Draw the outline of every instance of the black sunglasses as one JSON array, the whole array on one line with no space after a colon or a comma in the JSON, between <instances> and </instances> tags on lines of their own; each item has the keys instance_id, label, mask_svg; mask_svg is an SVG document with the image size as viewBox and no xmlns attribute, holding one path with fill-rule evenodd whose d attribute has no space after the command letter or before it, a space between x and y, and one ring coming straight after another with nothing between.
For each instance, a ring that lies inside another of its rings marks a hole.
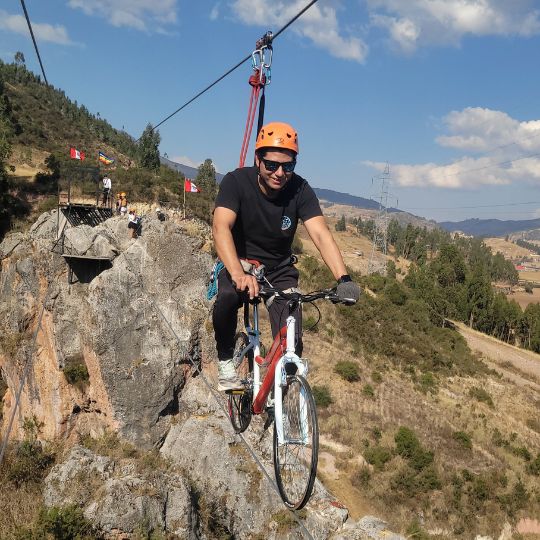
<instances>
[{"instance_id":1,"label":"black sunglasses","mask_svg":"<svg viewBox=\"0 0 540 540\"><path fill-rule=\"evenodd\" d=\"M268 160L262 157L261 160L264 164L266 170L270 172L276 172L279 168L281 166L284 173L289 173L293 172L296 164L296 160L285 162L280 162L276 161Z\"/></svg>"}]
</instances>

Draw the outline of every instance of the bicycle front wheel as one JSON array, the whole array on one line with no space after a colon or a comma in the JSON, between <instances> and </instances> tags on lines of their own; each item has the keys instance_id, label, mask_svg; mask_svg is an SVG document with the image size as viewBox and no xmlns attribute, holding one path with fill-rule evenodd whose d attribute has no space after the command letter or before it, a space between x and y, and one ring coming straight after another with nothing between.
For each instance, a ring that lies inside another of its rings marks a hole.
<instances>
[{"instance_id":1,"label":"bicycle front wheel","mask_svg":"<svg viewBox=\"0 0 540 540\"><path fill-rule=\"evenodd\" d=\"M283 388L282 401L282 418L284 437L283 443L279 442L276 426L274 425L273 452L275 476L280 494L286 506L292 509L301 509L308 501L311 495L316 475L318 458L319 434L316 407L310 386L302 376L295 375L287 377L287 385Z\"/></svg>"},{"instance_id":2,"label":"bicycle front wheel","mask_svg":"<svg viewBox=\"0 0 540 540\"><path fill-rule=\"evenodd\" d=\"M253 351L251 350L245 355L240 358L240 353L247 345L249 341L247 335L241 332L235 336L234 358L237 359L236 370L238 376L242 381L244 385L244 389L231 391L228 394L228 406L231 423L236 433L241 433L245 431L250 423L252 415L252 393L253 371Z\"/></svg>"}]
</instances>

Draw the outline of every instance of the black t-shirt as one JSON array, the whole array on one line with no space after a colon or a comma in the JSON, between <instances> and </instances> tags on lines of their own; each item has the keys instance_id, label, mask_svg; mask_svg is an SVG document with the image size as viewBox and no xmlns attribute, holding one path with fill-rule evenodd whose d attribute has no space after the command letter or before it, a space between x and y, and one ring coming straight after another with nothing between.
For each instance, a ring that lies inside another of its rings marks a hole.
<instances>
[{"instance_id":1,"label":"black t-shirt","mask_svg":"<svg viewBox=\"0 0 540 540\"><path fill-rule=\"evenodd\" d=\"M256 167L245 167L226 174L221 183L215 206L228 208L238 215L232 230L235 246L239 257L258 260L270 269L276 266L292 254L291 247L299 218L304 222L313 217L322 215L318 199L306 180L294 173L291 178L275 199L268 199L261 190L258 183L258 172Z\"/></svg>"}]
</instances>

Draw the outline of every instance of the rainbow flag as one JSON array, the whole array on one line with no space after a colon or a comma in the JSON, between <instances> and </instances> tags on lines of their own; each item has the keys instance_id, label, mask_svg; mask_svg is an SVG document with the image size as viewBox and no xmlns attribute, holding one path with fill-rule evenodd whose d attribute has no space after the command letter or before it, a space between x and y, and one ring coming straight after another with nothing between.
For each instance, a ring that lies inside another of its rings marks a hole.
<instances>
[{"instance_id":1,"label":"rainbow flag","mask_svg":"<svg viewBox=\"0 0 540 540\"><path fill-rule=\"evenodd\" d=\"M99 151L99 161L107 165L113 164L115 160L105 155L103 152Z\"/></svg>"}]
</instances>

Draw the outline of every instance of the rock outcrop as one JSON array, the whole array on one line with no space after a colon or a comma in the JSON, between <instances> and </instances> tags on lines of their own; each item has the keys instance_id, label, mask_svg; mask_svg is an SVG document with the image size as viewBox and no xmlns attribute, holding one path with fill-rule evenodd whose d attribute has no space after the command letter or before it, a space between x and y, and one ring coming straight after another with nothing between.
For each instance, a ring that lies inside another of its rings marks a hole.
<instances>
[{"instance_id":1,"label":"rock outcrop","mask_svg":"<svg viewBox=\"0 0 540 540\"><path fill-rule=\"evenodd\" d=\"M15 406L14 397L25 368L29 368L11 439L22 438L29 419L41 440L63 439L66 453L46 479L44 496L47 506L80 505L86 516L110 538L133 538L153 531L179 538L209 538L222 537L279 539L283 538L354 539L400 538L388 531L385 524L371 517L357 523L350 520L346 509L317 482L313 496L305 510L295 518L284 507L273 485L271 434L263 429L264 419L255 418L244 440L235 435L225 412L225 401L213 388L214 349L204 291L211 258L201 249L208 231L206 225L147 218L141 238L130 240L125 218L114 217L94 227L82 225L65 231L71 255L108 258L89 271L93 259L65 260L51 250L57 236L58 217L55 211L42 215L29 232L9 235L0 245L0 374L9 387L3 398L2 434ZM139 452L159 449L159 464L127 456L107 455L77 444L87 436L97 438L111 431ZM68 284L68 264L82 264L84 278Z\"/></svg>"},{"instance_id":2,"label":"rock outcrop","mask_svg":"<svg viewBox=\"0 0 540 540\"><path fill-rule=\"evenodd\" d=\"M69 435L73 430L96 433L108 428L118 429L125 438L150 449L163 438L168 429L171 416L177 409L178 392L185 383L186 368L200 361L199 331L208 311L203 292L210 257L200 252L201 241L185 235L179 226L154 220L146 223L144 236L135 241L129 239L125 218L115 217L93 228L85 225L67 229L67 233L81 254L111 257L112 266L98 274L88 283L67 284L67 263L50 251L56 232L56 211L42 216L27 235L8 236L0 246L2 257L0 316L3 334L0 367L10 390L5 397L4 418L8 418L13 404L13 389L17 387L23 366L30 360L32 366L24 392L17 427L20 432L24 416L34 416L46 438ZM67 383L63 370L74 363L84 365L90 375L84 391ZM45 308L41 329L37 334L37 348L32 351L32 339L37 327L42 304ZM88 266L93 260L84 259Z\"/></svg>"}]
</instances>

